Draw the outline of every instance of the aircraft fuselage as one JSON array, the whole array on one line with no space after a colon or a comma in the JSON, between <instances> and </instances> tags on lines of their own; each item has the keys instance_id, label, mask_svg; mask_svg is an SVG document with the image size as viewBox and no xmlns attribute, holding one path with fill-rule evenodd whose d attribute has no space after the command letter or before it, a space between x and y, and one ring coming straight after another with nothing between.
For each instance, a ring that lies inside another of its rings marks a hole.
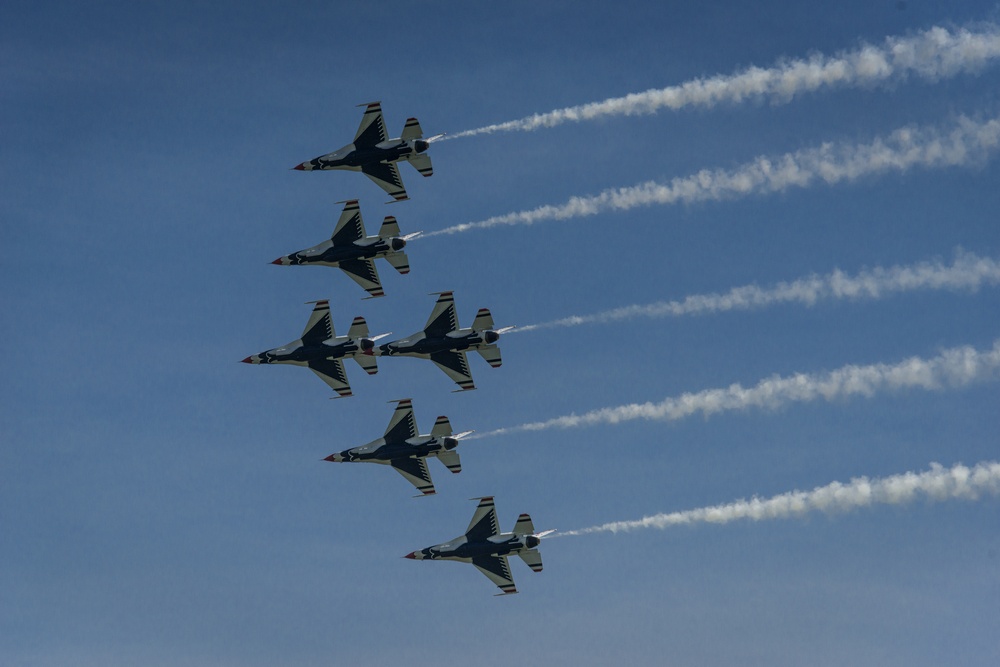
<instances>
[{"instance_id":1,"label":"aircraft fuselage","mask_svg":"<svg viewBox=\"0 0 1000 667\"><path fill-rule=\"evenodd\" d=\"M465 562L471 562L473 558L481 556L506 556L537 547L540 543L539 538L532 535L519 535L512 533L502 533L486 540L470 542L465 535L449 542L437 545L413 552L408 557L419 560L453 560Z\"/></svg>"},{"instance_id":2,"label":"aircraft fuselage","mask_svg":"<svg viewBox=\"0 0 1000 667\"><path fill-rule=\"evenodd\" d=\"M300 341L283 347L265 351L256 356L255 363L264 364L281 363L299 365L306 365L310 362L326 359L334 359L352 356L362 350L362 342L354 339L332 339L319 344L309 345L304 345Z\"/></svg>"},{"instance_id":3,"label":"aircraft fuselage","mask_svg":"<svg viewBox=\"0 0 1000 667\"><path fill-rule=\"evenodd\" d=\"M367 461L377 463L388 464L393 460L403 458L422 458L436 455L441 452L456 449L459 440L449 437L439 438L425 435L411 438L401 441L386 442L383 438L363 446L354 448L332 455L327 459L337 462Z\"/></svg>"},{"instance_id":4,"label":"aircraft fuselage","mask_svg":"<svg viewBox=\"0 0 1000 667\"><path fill-rule=\"evenodd\" d=\"M312 264L326 266L337 266L343 260L376 259L403 249L406 245L406 240L400 237L383 238L379 237L370 237L347 244L335 245L329 241L285 257L290 265L303 265Z\"/></svg>"},{"instance_id":5,"label":"aircraft fuselage","mask_svg":"<svg viewBox=\"0 0 1000 667\"><path fill-rule=\"evenodd\" d=\"M379 354L383 356L411 356L423 358L428 358L432 354L440 352L453 351L459 352L477 348L482 345L495 343L499 339L499 335L492 330L478 331L471 329L464 329L451 332L443 336L428 337L420 332L408 338L384 344L378 347Z\"/></svg>"},{"instance_id":6,"label":"aircraft fuselage","mask_svg":"<svg viewBox=\"0 0 1000 667\"><path fill-rule=\"evenodd\" d=\"M429 146L428 142L420 139L408 140L397 138L381 142L370 148L359 149L352 143L338 150L311 160L302 165L303 170L323 170L342 169L358 171L365 165L377 163L389 163L401 160L408 160L415 155L425 152Z\"/></svg>"}]
</instances>

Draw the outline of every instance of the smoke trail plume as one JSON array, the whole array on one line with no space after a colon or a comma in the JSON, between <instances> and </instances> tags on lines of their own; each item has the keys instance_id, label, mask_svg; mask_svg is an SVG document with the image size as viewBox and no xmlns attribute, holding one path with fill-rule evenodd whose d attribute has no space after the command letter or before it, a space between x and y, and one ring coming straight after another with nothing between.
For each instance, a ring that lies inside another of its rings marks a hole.
<instances>
[{"instance_id":1,"label":"smoke trail plume","mask_svg":"<svg viewBox=\"0 0 1000 667\"><path fill-rule=\"evenodd\" d=\"M788 303L795 303L810 306L821 300L847 299L858 300L873 300L897 293L922 289L977 290L981 285L1000 285L1000 262L993 258L984 258L958 249L951 265L946 266L940 260L922 262L906 266L878 267L850 276L839 270L822 276L815 275L765 288L754 285L741 286L724 293L692 295L680 300L630 305L589 315L575 315L543 323L520 326L511 333L558 327L569 327L595 323L606 323L638 318L661 318L708 314L738 310L747 310Z\"/></svg>"},{"instance_id":2,"label":"smoke trail plume","mask_svg":"<svg viewBox=\"0 0 1000 667\"><path fill-rule=\"evenodd\" d=\"M546 205L532 209L492 217L482 221L465 223L423 234L427 237L506 225L528 225L549 220L564 220L593 215L610 210L628 210L636 207L721 200L758 194L781 192L794 187L805 188L818 180L830 185L891 171L905 171L912 167L937 168L962 165L984 160L1000 147L1000 117L980 123L962 115L953 126L944 130L933 128L902 128L869 144L855 145L823 144L817 147L773 157L762 156L734 170L703 170L689 176L675 178L668 183L646 182L635 186L605 190L597 195L577 196L560 205Z\"/></svg>"},{"instance_id":3,"label":"smoke trail plume","mask_svg":"<svg viewBox=\"0 0 1000 667\"><path fill-rule=\"evenodd\" d=\"M772 376L747 389L739 384L668 398L658 403L631 404L594 410L477 434L469 439L519 432L574 428L639 420L676 421L699 413L706 417L725 412L751 409L776 409L790 403L837 400L857 396L872 397L875 393L911 389L936 390L959 387L1000 376L1000 338L991 349L980 351L968 346L949 349L930 359L914 357L893 365L881 363L864 366L849 365L825 374L797 374L786 377Z\"/></svg>"},{"instance_id":4,"label":"smoke trail plume","mask_svg":"<svg viewBox=\"0 0 1000 667\"><path fill-rule=\"evenodd\" d=\"M878 504L906 505L922 498L930 502L935 502L955 499L976 500L982 495L1000 495L1000 462L980 462L971 468L958 464L948 470L935 462L931 464L930 470L918 473L912 472L881 478L856 477L846 484L836 482L808 491L793 491L765 499L755 497L726 504L685 511L652 515L638 520L614 522L582 529L559 533L556 537L606 532L617 533L646 528L666 529L673 526L706 523L722 524L745 519L753 521L794 518L818 511L830 514L848 512Z\"/></svg>"},{"instance_id":5,"label":"smoke trail plume","mask_svg":"<svg viewBox=\"0 0 1000 667\"><path fill-rule=\"evenodd\" d=\"M979 70L1000 57L1000 25L986 24L977 29L949 29L938 26L910 37L888 37L881 47L864 44L857 49L832 56L817 54L805 59L782 61L769 68L751 67L733 74L692 80L679 85L552 111L449 135L446 139L510 131L527 131L614 116L647 115L666 109L677 110L687 107L711 108L722 103L734 104L766 100L774 104L789 103L795 96L827 88L869 87L902 80L911 75L933 81Z\"/></svg>"}]
</instances>

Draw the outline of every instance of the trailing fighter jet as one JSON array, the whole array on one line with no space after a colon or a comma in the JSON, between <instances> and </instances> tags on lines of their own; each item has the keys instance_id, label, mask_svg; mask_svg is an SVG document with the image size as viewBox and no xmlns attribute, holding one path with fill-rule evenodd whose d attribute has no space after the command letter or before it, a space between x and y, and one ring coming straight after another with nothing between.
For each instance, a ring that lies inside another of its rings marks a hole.
<instances>
[{"instance_id":1,"label":"trailing fighter jet","mask_svg":"<svg viewBox=\"0 0 1000 667\"><path fill-rule=\"evenodd\" d=\"M401 160L410 162L423 176L428 177L433 173L430 157L425 154L431 142L445 135L423 139L423 132L416 118L407 119L400 138L387 139L380 101L362 105L367 107L353 142L335 151L298 165L293 169L306 171L340 169L361 171L397 201L408 199L396 163Z\"/></svg>"},{"instance_id":2,"label":"trailing fighter jet","mask_svg":"<svg viewBox=\"0 0 1000 667\"><path fill-rule=\"evenodd\" d=\"M439 297L424 329L405 338L384 344L365 353L382 356L409 356L429 359L458 384L461 390L473 390L475 386L469 370L466 351L475 350L493 367L499 367L502 362L500 351L496 344L501 334L514 328L509 326L495 331L493 319L489 310L484 308L479 310L471 328L459 329L452 291L439 292Z\"/></svg>"},{"instance_id":3,"label":"trailing fighter jet","mask_svg":"<svg viewBox=\"0 0 1000 667\"><path fill-rule=\"evenodd\" d=\"M308 367L343 398L353 395L343 367L343 358L353 358L370 375L377 373L377 363L374 357L365 353L374 347L375 341L387 335L369 337L368 325L363 317L354 318L347 336L336 337L327 299L309 303L316 304L301 337L284 346L246 357L242 362L253 364L289 364Z\"/></svg>"},{"instance_id":4,"label":"trailing fighter jet","mask_svg":"<svg viewBox=\"0 0 1000 667\"><path fill-rule=\"evenodd\" d=\"M555 531L551 530L536 533L529 514L520 515L511 533L500 533L494 504L493 497L482 497L465 534L446 542L407 554L405 558L420 560L453 560L472 563L502 590L501 595L518 593L509 570L508 555L518 555L534 572L540 572L543 568L540 554L537 549L542 538Z\"/></svg>"},{"instance_id":5,"label":"trailing fighter jet","mask_svg":"<svg viewBox=\"0 0 1000 667\"><path fill-rule=\"evenodd\" d=\"M392 466L423 495L436 494L427 466L426 458L436 457L453 473L461 473L461 462L456 449L461 439L474 431L467 431L454 435L447 416L438 417L429 435L420 435L416 426L411 399L400 399L383 437L361 446L328 456L324 460L334 462L365 461Z\"/></svg>"},{"instance_id":6,"label":"trailing fighter jet","mask_svg":"<svg viewBox=\"0 0 1000 667\"><path fill-rule=\"evenodd\" d=\"M330 240L309 248L276 259L272 263L278 265L312 265L338 267L373 297L384 296L374 259L385 258L400 274L407 274L410 269L406 254L402 251L408 240L417 236L419 232L401 236L395 217L386 216L377 236L367 237L357 200L347 201Z\"/></svg>"}]
</instances>

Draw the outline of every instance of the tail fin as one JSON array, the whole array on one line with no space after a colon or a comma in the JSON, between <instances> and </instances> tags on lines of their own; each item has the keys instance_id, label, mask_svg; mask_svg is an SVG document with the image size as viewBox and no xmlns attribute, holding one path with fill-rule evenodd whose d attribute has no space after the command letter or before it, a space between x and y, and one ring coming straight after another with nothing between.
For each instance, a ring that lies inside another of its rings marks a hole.
<instances>
[{"instance_id":1,"label":"tail fin","mask_svg":"<svg viewBox=\"0 0 1000 667\"><path fill-rule=\"evenodd\" d=\"M450 436L453 432L449 419L445 416L439 416L436 421L431 431L431 435L437 438Z\"/></svg>"},{"instance_id":2,"label":"tail fin","mask_svg":"<svg viewBox=\"0 0 1000 667\"><path fill-rule=\"evenodd\" d=\"M393 216L386 216L379 231L379 236L382 238L400 237L400 230L395 217Z\"/></svg>"},{"instance_id":3,"label":"tail fin","mask_svg":"<svg viewBox=\"0 0 1000 667\"><path fill-rule=\"evenodd\" d=\"M364 338L369 336L369 330L365 318L358 316L360 317L355 317L349 330L348 335L350 338L355 339Z\"/></svg>"},{"instance_id":4,"label":"tail fin","mask_svg":"<svg viewBox=\"0 0 1000 667\"><path fill-rule=\"evenodd\" d=\"M421 139L423 135L422 129L417 118L412 117L407 119L401 134L401 139L406 140Z\"/></svg>"},{"instance_id":5,"label":"tail fin","mask_svg":"<svg viewBox=\"0 0 1000 667\"><path fill-rule=\"evenodd\" d=\"M477 331L491 330L495 328L494 322L490 310L486 308L480 308L471 327Z\"/></svg>"}]
</instances>

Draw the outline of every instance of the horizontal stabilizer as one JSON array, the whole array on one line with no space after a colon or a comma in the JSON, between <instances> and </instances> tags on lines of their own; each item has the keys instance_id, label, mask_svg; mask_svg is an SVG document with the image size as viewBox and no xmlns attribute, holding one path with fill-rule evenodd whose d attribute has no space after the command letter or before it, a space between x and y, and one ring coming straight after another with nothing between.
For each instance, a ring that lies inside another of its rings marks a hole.
<instances>
[{"instance_id":1,"label":"horizontal stabilizer","mask_svg":"<svg viewBox=\"0 0 1000 667\"><path fill-rule=\"evenodd\" d=\"M395 216L386 216L379 231L379 237L385 239L400 236L400 230L397 222Z\"/></svg>"},{"instance_id":2,"label":"horizontal stabilizer","mask_svg":"<svg viewBox=\"0 0 1000 667\"><path fill-rule=\"evenodd\" d=\"M364 355L359 355L354 356L353 358L367 374L372 375L378 373L377 360L376 356Z\"/></svg>"},{"instance_id":3,"label":"horizontal stabilizer","mask_svg":"<svg viewBox=\"0 0 1000 667\"><path fill-rule=\"evenodd\" d=\"M542 571L543 566L540 552L535 549L530 549L528 550L521 551L516 554L522 558L522 559L533 571L538 572Z\"/></svg>"},{"instance_id":4,"label":"horizontal stabilizer","mask_svg":"<svg viewBox=\"0 0 1000 667\"><path fill-rule=\"evenodd\" d=\"M431 436L438 438L450 436L453 431L447 416L439 416L436 421L431 431Z\"/></svg>"},{"instance_id":5,"label":"horizontal stabilizer","mask_svg":"<svg viewBox=\"0 0 1000 667\"><path fill-rule=\"evenodd\" d=\"M419 173L425 177L433 176L433 169L430 157L425 153L410 156L408 161Z\"/></svg>"},{"instance_id":6,"label":"horizontal stabilizer","mask_svg":"<svg viewBox=\"0 0 1000 667\"><path fill-rule=\"evenodd\" d=\"M453 450L447 451L438 452L438 459L453 473L457 473L461 472L461 464L459 455L457 451Z\"/></svg>"},{"instance_id":7,"label":"horizontal stabilizer","mask_svg":"<svg viewBox=\"0 0 1000 667\"><path fill-rule=\"evenodd\" d=\"M410 267L407 255L402 251L398 251L386 255L385 257L388 262L392 266L401 274L406 274L410 272Z\"/></svg>"},{"instance_id":8,"label":"horizontal stabilizer","mask_svg":"<svg viewBox=\"0 0 1000 667\"><path fill-rule=\"evenodd\" d=\"M486 308L480 308L472 324L472 328L476 331L485 331L494 329L495 325L490 310Z\"/></svg>"},{"instance_id":9,"label":"horizontal stabilizer","mask_svg":"<svg viewBox=\"0 0 1000 667\"><path fill-rule=\"evenodd\" d=\"M400 137L401 139L406 140L421 139L423 136L423 132L418 120L412 117L407 119Z\"/></svg>"},{"instance_id":10,"label":"horizontal stabilizer","mask_svg":"<svg viewBox=\"0 0 1000 667\"><path fill-rule=\"evenodd\" d=\"M365 318L360 316L355 317L349 330L348 335L350 338L355 339L364 338L369 336L369 330Z\"/></svg>"},{"instance_id":11,"label":"horizontal stabilizer","mask_svg":"<svg viewBox=\"0 0 1000 667\"><path fill-rule=\"evenodd\" d=\"M500 367L502 363L501 353L499 347L495 345L490 345L478 348L477 347L477 352L489 363L492 368Z\"/></svg>"},{"instance_id":12,"label":"horizontal stabilizer","mask_svg":"<svg viewBox=\"0 0 1000 667\"><path fill-rule=\"evenodd\" d=\"M517 535L532 535L535 531L530 515L524 513L519 516L512 532Z\"/></svg>"}]
</instances>

